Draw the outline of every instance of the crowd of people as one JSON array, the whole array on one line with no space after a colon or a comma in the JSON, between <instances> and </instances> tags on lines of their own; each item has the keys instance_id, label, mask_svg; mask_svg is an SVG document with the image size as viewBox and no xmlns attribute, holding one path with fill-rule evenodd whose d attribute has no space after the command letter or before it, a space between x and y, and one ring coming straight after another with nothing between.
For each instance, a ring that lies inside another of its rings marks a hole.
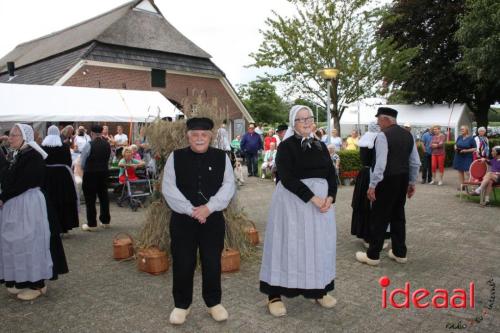
<instances>
[{"instance_id":1,"label":"crowd of people","mask_svg":"<svg viewBox=\"0 0 500 333\"><path fill-rule=\"evenodd\" d=\"M471 135L469 127L465 126L460 126L460 133L454 145L454 150L452 166L457 172L458 178L458 190L463 191L463 184L467 183L471 177L468 173L473 162L479 160L491 165L490 170L483 180L485 184L491 180L491 186L482 185L469 194L478 195L485 190L485 200L480 203L483 205L489 205L489 194L491 193L493 185L498 185L498 168L496 165L496 146L490 151L489 141L486 135L486 129L483 127L479 127L475 136ZM422 146L423 153L422 178L421 180L422 184L436 184L439 186L443 185L446 155L446 137L441 131L441 126L434 125L424 131L420 141Z\"/></svg>"},{"instance_id":2,"label":"crowd of people","mask_svg":"<svg viewBox=\"0 0 500 333\"><path fill-rule=\"evenodd\" d=\"M59 209L63 199L49 196L54 193L75 191L74 185L70 188L63 188L66 180L66 152L54 148L61 147L60 140L56 142L46 141L46 146L51 148L48 153L35 142L33 129L25 124L16 124L10 131L7 140L12 153L9 157L0 151L0 283L5 283L8 292L25 301L31 301L47 292L46 280L56 280L59 274L68 273L68 268L60 234L66 228L71 228L76 220L72 209L78 209L76 200L65 210L69 215L67 220L61 221ZM47 158L54 168L45 168ZM56 179L49 179L47 173L48 169ZM62 183L54 183L58 178Z\"/></svg>"},{"instance_id":3,"label":"crowd of people","mask_svg":"<svg viewBox=\"0 0 500 333\"><path fill-rule=\"evenodd\" d=\"M288 127L286 124L279 124L276 129L270 128L265 134L258 134L255 123L249 123L247 131L243 136L238 135L229 143L229 149L222 149L226 146L219 143L226 141L219 139L221 136L220 128L217 135L215 147L225 150L229 150L235 154L237 170L237 175L241 174L240 170L242 163L246 163L248 172L247 177L258 177L259 173L258 162L260 157L262 162L260 169L260 175L262 179L269 178L276 182L276 169L275 162L277 150L280 144L284 139L285 133ZM333 129L329 144L327 145L330 156L336 168L338 178L340 163L340 159L338 152L343 149L350 150L358 150L358 134L357 130L353 130L350 136L345 140L338 136L336 129ZM327 144L327 137L325 129L321 128L317 130L314 122L311 129L311 135L317 140ZM243 176L237 177L242 185L244 183ZM226 135L227 131L222 133Z\"/></svg>"},{"instance_id":4,"label":"crowd of people","mask_svg":"<svg viewBox=\"0 0 500 333\"><path fill-rule=\"evenodd\" d=\"M192 308L193 278L199 250L202 273L202 296L212 318L217 321L227 320L229 312L222 306L221 275L221 254L224 247L225 224L223 211L234 196L236 184L243 180L239 157L245 156L249 177L258 176L257 159L262 156L261 177L270 175L276 183L267 222L259 282L260 291L267 296L269 313L277 317L286 315L285 297L303 296L326 308L335 307L337 300L329 293L335 289L336 267L336 238L335 205L338 183L339 149L358 150L363 166L356 179L352 200L351 234L362 240L367 249L355 253L355 261L375 267L380 264L380 252L388 246L387 239L392 240L388 257L401 265L407 262L405 203L415 194L420 162L417 143L407 126L397 125L398 111L387 107L377 108L376 120L360 138L355 130L344 144L334 129L328 146L324 131L316 129L312 110L306 106L296 105L289 111L289 122L269 130L264 138L252 122L243 137L230 141L225 122L212 140L213 121L207 118L191 118L186 122L188 146L170 153L165 164L162 193L172 212L170 219L171 252L173 263L173 295L175 306L170 315L171 324L183 324ZM114 160L120 169L119 182L137 179L136 168L145 167L149 147L143 130L133 146L119 125L115 136L110 135L107 126L93 125L89 135L82 125L74 136L70 125L61 129L51 125L40 146L36 141L33 128L25 124L16 124L10 131L7 138L9 149L0 151L0 282L6 285L7 291L21 300L33 300L47 292L46 280L55 279L69 271L60 236L79 226L79 198L74 175L75 160L82 171L82 186L86 208L86 223L81 224L84 231L95 231L97 227L96 198L100 203L99 221L103 228L109 228L111 220L108 191L109 166ZM461 135L456 142L453 166L458 171L459 181L464 182L466 171L475 158L490 164L491 168L475 193L485 193L488 201L493 186L499 184L500 147L494 147L489 158L490 151L484 129L480 127L478 136L472 138L467 127L462 126ZM434 126L421 137L425 153L422 171L422 183L443 185L445 146L445 138L439 126Z\"/></svg>"},{"instance_id":5,"label":"crowd of people","mask_svg":"<svg viewBox=\"0 0 500 333\"><path fill-rule=\"evenodd\" d=\"M84 126L79 126L76 133L71 125L61 128L53 125L48 128L46 137L41 140L37 138L32 127L26 124L17 124L5 135L1 137L0 166L0 283L5 283L8 292L15 295L20 300L33 300L47 292L46 280L56 280L60 274L69 272L61 237L80 225L79 216L80 201L78 183L81 183L86 205L86 223L82 224L82 230L93 231L97 229L96 199L99 198L100 213L99 218L102 227L108 228L111 220L109 205L108 185L109 167L113 159L117 159L120 170L119 181L124 183L123 174L127 173L130 180L135 180L135 168L145 166L143 159L149 152L149 147L142 129L136 144L129 146L129 140L122 127L118 126L116 136L110 136L108 126L93 125L89 135Z\"/></svg>"}]
</instances>

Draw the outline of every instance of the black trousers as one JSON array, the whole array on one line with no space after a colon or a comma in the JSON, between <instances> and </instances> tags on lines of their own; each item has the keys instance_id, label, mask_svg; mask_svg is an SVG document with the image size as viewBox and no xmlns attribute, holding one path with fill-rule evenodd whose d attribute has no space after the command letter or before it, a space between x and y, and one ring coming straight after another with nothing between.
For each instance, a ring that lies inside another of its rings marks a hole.
<instances>
[{"instance_id":1,"label":"black trousers","mask_svg":"<svg viewBox=\"0 0 500 333\"><path fill-rule=\"evenodd\" d=\"M428 182L432 181L432 154L424 153L423 161L422 166L422 181L424 182Z\"/></svg>"},{"instance_id":2,"label":"black trousers","mask_svg":"<svg viewBox=\"0 0 500 333\"><path fill-rule=\"evenodd\" d=\"M193 284L193 279L196 266L198 249L200 254L202 274L202 295L206 306L211 307L221 303L221 256L224 245L225 227L225 222L221 212L215 212L208 217L206 224L201 224L196 220L186 215L180 214L173 212L170 225L171 247L171 251L173 263L173 295L176 308L187 309L192 304Z\"/></svg>"},{"instance_id":3,"label":"black trousers","mask_svg":"<svg viewBox=\"0 0 500 333\"><path fill-rule=\"evenodd\" d=\"M100 207L100 213L99 220L104 224L109 224L111 219L109 209L109 204L108 189L107 185L108 181L108 171L102 172L84 172L82 186L83 193L84 193L86 208L87 219L89 227L97 227L96 212L96 197L99 197Z\"/></svg>"},{"instance_id":4,"label":"black trousers","mask_svg":"<svg viewBox=\"0 0 500 333\"><path fill-rule=\"evenodd\" d=\"M246 152L245 155L247 162L248 175L251 176L258 176L258 152L252 153Z\"/></svg>"},{"instance_id":5,"label":"black trousers","mask_svg":"<svg viewBox=\"0 0 500 333\"><path fill-rule=\"evenodd\" d=\"M370 236L371 240L367 254L368 258L376 260L378 259L383 246L386 231L389 223L392 225L390 230L393 254L398 257L406 257L407 249L405 243L405 237L406 233L405 228L406 223L404 206L406 202L406 197L409 181L408 174L404 174L385 177L377 186L375 190L376 194L376 199L373 203L370 215Z\"/></svg>"}]
</instances>

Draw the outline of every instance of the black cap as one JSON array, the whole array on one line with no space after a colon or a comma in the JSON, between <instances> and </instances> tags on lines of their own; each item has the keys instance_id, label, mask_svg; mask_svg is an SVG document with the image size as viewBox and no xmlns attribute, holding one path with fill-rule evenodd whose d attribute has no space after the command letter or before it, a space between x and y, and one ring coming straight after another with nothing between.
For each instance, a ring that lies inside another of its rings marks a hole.
<instances>
[{"instance_id":1,"label":"black cap","mask_svg":"<svg viewBox=\"0 0 500 333\"><path fill-rule=\"evenodd\" d=\"M188 119L186 123L188 130L211 130L214 126L214 124L212 120L208 118L204 117L200 117L198 118L192 118Z\"/></svg>"},{"instance_id":2,"label":"black cap","mask_svg":"<svg viewBox=\"0 0 500 333\"><path fill-rule=\"evenodd\" d=\"M98 134L101 134L103 130L103 127L100 125L93 125L91 128L91 132Z\"/></svg>"},{"instance_id":3,"label":"black cap","mask_svg":"<svg viewBox=\"0 0 500 333\"><path fill-rule=\"evenodd\" d=\"M375 116L376 117L383 115L391 116L392 117L397 118L398 113L399 112L394 109L387 107L379 107Z\"/></svg>"},{"instance_id":4,"label":"black cap","mask_svg":"<svg viewBox=\"0 0 500 333\"><path fill-rule=\"evenodd\" d=\"M277 132L284 131L282 130L287 130L288 128L288 126L284 124L280 124L279 126L278 124L277 131Z\"/></svg>"}]
</instances>

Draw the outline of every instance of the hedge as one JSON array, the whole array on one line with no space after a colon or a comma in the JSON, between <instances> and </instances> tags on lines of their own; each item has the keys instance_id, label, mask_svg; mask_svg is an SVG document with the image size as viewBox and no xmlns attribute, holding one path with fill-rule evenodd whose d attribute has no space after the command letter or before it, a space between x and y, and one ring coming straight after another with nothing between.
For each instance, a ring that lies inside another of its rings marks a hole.
<instances>
[{"instance_id":1,"label":"hedge","mask_svg":"<svg viewBox=\"0 0 500 333\"><path fill-rule=\"evenodd\" d=\"M490 138L489 140L489 144L490 148L494 148L492 147L496 146L500 145L500 138ZM491 149L490 150L491 152Z\"/></svg>"},{"instance_id":2,"label":"hedge","mask_svg":"<svg viewBox=\"0 0 500 333\"><path fill-rule=\"evenodd\" d=\"M359 155L359 151L345 150L341 150L338 154L340 158L340 173L344 172L355 171L359 171L362 167L361 161ZM446 156L445 161L445 167L452 167L454 155L454 149L455 141L450 141L445 143L445 152ZM490 148L495 146L500 145L500 138L490 138L489 141ZM423 154L423 148L419 144L418 149L419 156L422 162Z\"/></svg>"},{"instance_id":3,"label":"hedge","mask_svg":"<svg viewBox=\"0 0 500 333\"><path fill-rule=\"evenodd\" d=\"M455 141L450 141L445 143L445 167L451 167L453 163L454 153L455 153L454 149Z\"/></svg>"},{"instance_id":4,"label":"hedge","mask_svg":"<svg viewBox=\"0 0 500 333\"><path fill-rule=\"evenodd\" d=\"M338 152L338 153L340 160L340 173L344 172L353 171L357 171L361 170L362 166L361 159L360 161L359 151L355 150L342 150Z\"/></svg>"}]
</instances>

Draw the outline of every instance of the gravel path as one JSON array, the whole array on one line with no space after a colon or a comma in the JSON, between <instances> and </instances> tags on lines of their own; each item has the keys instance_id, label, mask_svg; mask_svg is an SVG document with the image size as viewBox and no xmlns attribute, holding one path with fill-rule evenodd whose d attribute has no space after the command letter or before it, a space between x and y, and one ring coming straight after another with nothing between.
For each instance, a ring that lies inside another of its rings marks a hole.
<instances>
[{"instance_id":1,"label":"gravel path","mask_svg":"<svg viewBox=\"0 0 500 333\"><path fill-rule=\"evenodd\" d=\"M201 277L198 271L195 276L194 304L186 325L173 328L167 321L173 305L171 293L171 271L157 277L138 272L133 261L116 262L111 258L113 236L120 231L136 233L142 221L144 210L136 212L112 204L112 228L92 233L74 231L64 242L71 272L48 285L48 295L32 302L23 303L5 293L0 296L0 333L35 332L297 332L391 332L500 332L500 298L495 299L492 309L487 309L492 293L488 280L500 286L500 209L495 207L481 208L476 204L459 200L453 185L442 186L418 185L416 197L407 203L407 224L408 264L400 265L390 260L384 252L381 257L381 265L375 268L357 263L353 254L362 248L361 243L350 235L350 201L353 187L340 187L336 207L338 235L337 244L337 269L336 290L332 293L339 301L334 309L327 310L302 298L286 299L288 315L282 318L273 318L267 313L266 298L257 290L261 248L258 259L242 262L241 272L223 275L223 303L231 315L226 323L216 323L209 317L201 298ZM382 275L391 278L390 290L403 287L406 281L411 282L411 290L444 288L451 292L456 288L466 288L472 280L475 284L475 309L416 309L413 305L408 309L381 308L381 288L377 281ZM252 178L240 189L239 198L246 212L254 219L263 239L270 200L274 186L271 181ZM445 325L460 322L468 327L461 329L449 329ZM483 320L470 321L483 313Z\"/></svg>"}]
</instances>

